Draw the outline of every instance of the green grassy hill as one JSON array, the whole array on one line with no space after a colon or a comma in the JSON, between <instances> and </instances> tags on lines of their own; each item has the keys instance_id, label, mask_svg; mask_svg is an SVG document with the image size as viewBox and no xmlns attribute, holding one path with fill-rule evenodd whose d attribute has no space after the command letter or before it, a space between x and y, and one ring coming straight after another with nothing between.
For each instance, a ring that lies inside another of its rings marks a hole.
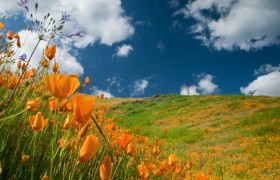
<instances>
[{"instance_id":1,"label":"green grassy hill","mask_svg":"<svg viewBox=\"0 0 280 180\"><path fill-rule=\"evenodd\" d=\"M155 136L163 139L166 145L166 152L173 152L183 159L192 160L194 165L200 163L205 167L211 167L214 172L217 176L221 176L221 168L225 179L276 179L280 177L280 98L276 97L229 96L190 96L168 95L159 95L154 97L142 99L129 99L128 103L123 100L118 99L119 104L115 102L108 111L106 115L113 117L119 117L122 119L117 124L123 128L128 128L135 132L135 125L140 125L140 133L147 135L152 142ZM114 99L105 100L110 104ZM163 132L166 128L166 133Z\"/></svg>"}]
</instances>

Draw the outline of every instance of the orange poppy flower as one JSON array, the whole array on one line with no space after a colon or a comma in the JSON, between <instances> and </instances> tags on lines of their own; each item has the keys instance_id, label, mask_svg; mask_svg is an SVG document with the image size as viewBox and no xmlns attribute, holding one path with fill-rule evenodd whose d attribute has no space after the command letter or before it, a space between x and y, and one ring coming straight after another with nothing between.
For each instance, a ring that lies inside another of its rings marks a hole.
<instances>
[{"instance_id":1,"label":"orange poppy flower","mask_svg":"<svg viewBox=\"0 0 280 180\"><path fill-rule=\"evenodd\" d=\"M48 176L46 175L45 174L42 178L42 180L48 180Z\"/></svg>"},{"instance_id":2,"label":"orange poppy flower","mask_svg":"<svg viewBox=\"0 0 280 180\"><path fill-rule=\"evenodd\" d=\"M52 60L55 56L56 52L56 45L52 45L54 46L48 47L46 48L45 55L48 59Z\"/></svg>"},{"instance_id":3,"label":"orange poppy flower","mask_svg":"<svg viewBox=\"0 0 280 180\"><path fill-rule=\"evenodd\" d=\"M31 116L30 119L30 123L33 131L38 131L42 130L45 126L47 122L42 116L41 112L38 112L35 116Z\"/></svg>"},{"instance_id":4,"label":"orange poppy flower","mask_svg":"<svg viewBox=\"0 0 280 180\"><path fill-rule=\"evenodd\" d=\"M48 67L48 60L47 59L43 59L41 62L41 65L44 67Z\"/></svg>"},{"instance_id":5,"label":"orange poppy flower","mask_svg":"<svg viewBox=\"0 0 280 180\"><path fill-rule=\"evenodd\" d=\"M154 145L153 150L152 154L153 153L155 155L159 154L160 150L159 152L157 145Z\"/></svg>"},{"instance_id":6,"label":"orange poppy flower","mask_svg":"<svg viewBox=\"0 0 280 180\"><path fill-rule=\"evenodd\" d=\"M60 111L67 112L67 111L71 111L73 109L72 102L73 101L68 101L65 99L63 99L60 104Z\"/></svg>"},{"instance_id":7,"label":"orange poppy flower","mask_svg":"<svg viewBox=\"0 0 280 180\"><path fill-rule=\"evenodd\" d=\"M9 40L12 40L13 38L13 34L11 30L9 31L8 31L6 35Z\"/></svg>"},{"instance_id":8,"label":"orange poppy flower","mask_svg":"<svg viewBox=\"0 0 280 180\"><path fill-rule=\"evenodd\" d=\"M161 170L159 169L157 169L153 171L153 174L157 177L161 176L162 174Z\"/></svg>"},{"instance_id":9,"label":"orange poppy flower","mask_svg":"<svg viewBox=\"0 0 280 180\"><path fill-rule=\"evenodd\" d=\"M52 112L57 111L57 99L52 99L54 100L50 100L49 103L49 110Z\"/></svg>"},{"instance_id":10,"label":"orange poppy flower","mask_svg":"<svg viewBox=\"0 0 280 180\"><path fill-rule=\"evenodd\" d=\"M134 152L134 145L132 144L128 144L127 149L127 154L132 156Z\"/></svg>"},{"instance_id":11,"label":"orange poppy flower","mask_svg":"<svg viewBox=\"0 0 280 180\"><path fill-rule=\"evenodd\" d=\"M168 163L171 167L172 166L176 163L176 159L177 159L175 154L170 154L168 159Z\"/></svg>"},{"instance_id":12,"label":"orange poppy flower","mask_svg":"<svg viewBox=\"0 0 280 180\"><path fill-rule=\"evenodd\" d=\"M110 178L111 167L110 158L107 156L106 155L103 159L102 164L101 164L99 169L100 171L100 179L103 180L109 180Z\"/></svg>"},{"instance_id":13,"label":"orange poppy flower","mask_svg":"<svg viewBox=\"0 0 280 180\"><path fill-rule=\"evenodd\" d=\"M150 171L149 170L144 163L143 161L139 166L138 164L138 177L142 180L148 179L150 175Z\"/></svg>"},{"instance_id":14,"label":"orange poppy flower","mask_svg":"<svg viewBox=\"0 0 280 180\"><path fill-rule=\"evenodd\" d=\"M12 75L12 77L11 75L8 81L8 88L13 89L14 89L18 81L18 78L17 77Z\"/></svg>"},{"instance_id":15,"label":"orange poppy flower","mask_svg":"<svg viewBox=\"0 0 280 180\"><path fill-rule=\"evenodd\" d=\"M95 100L96 99L92 96L86 97L87 96L80 94L78 94L73 97L73 102L74 120L81 123L87 122L86 121L91 118L90 117L92 112L92 108L94 104Z\"/></svg>"},{"instance_id":16,"label":"orange poppy flower","mask_svg":"<svg viewBox=\"0 0 280 180\"><path fill-rule=\"evenodd\" d=\"M0 31L4 26L4 25L1 21L0 24Z\"/></svg>"},{"instance_id":17,"label":"orange poppy flower","mask_svg":"<svg viewBox=\"0 0 280 180\"><path fill-rule=\"evenodd\" d=\"M147 165L147 168L151 171L155 170L156 169L156 165L153 163L151 163Z\"/></svg>"},{"instance_id":18,"label":"orange poppy flower","mask_svg":"<svg viewBox=\"0 0 280 180\"><path fill-rule=\"evenodd\" d=\"M42 80L43 84L47 87L56 98L67 98L74 93L75 90L79 87L80 83L78 79L61 74L50 74Z\"/></svg>"},{"instance_id":19,"label":"orange poppy flower","mask_svg":"<svg viewBox=\"0 0 280 180\"><path fill-rule=\"evenodd\" d=\"M63 124L62 128L65 129L70 129L72 124L71 121L69 113L66 118L64 123Z\"/></svg>"},{"instance_id":20,"label":"orange poppy flower","mask_svg":"<svg viewBox=\"0 0 280 180\"><path fill-rule=\"evenodd\" d=\"M209 175L212 175L212 171L210 167L209 169L208 167L207 172Z\"/></svg>"},{"instance_id":21,"label":"orange poppy flower","mask_svg":"<svg viewBox=\"0 0 280 180\"><path fill-rule=\"evenodd\" d=\"M167 171L168 169L167 168L167 164L166 160L163 160L159 162L159 169L162 171Z\"/></svg>"},{"instance_id":22,"label":"orange poppy flower","mask_svg":"<svg viewBox=\"0 0 280 180\"><path fill-rule=\"evenodd\" d=\"M24 164L29 160L29 155L27 155L23 154L22 157L21 161L23 165Z\"/></svg>"},{"instance_id":23,"label":"orange poppy flower","mask_svg":"<svg viewBox=\"0 0 280 180\"><path fill-rule=\"evenodd\" d=\"M168 133L167 132L167 128L165 126L163 129L164 134Z\"/></svg>"},{"instance_id":24,"label":"orange poppy flower","mask_svg":"<svg viewBox=\"0 0 280 180\"><path fill-rule=\"evenodd\" d=\"M123 149L125 149L130 141L132 140L133 136L129 134L122 134L122 136L121 137L117 137L117 139L119 146Z\"/></svg>"},{"instance_id":25,"label":"orange poppy flower","mask_svg":"<svg viewBox=\"0 0 280 180\"><path fill-rule=\"evenodd\" d=\"M189 161L187 163L187 169L191 169L192 167L192 163L193 162Z\"/></svg>"},{"instance_id":26,"label":"orange poppy flower","mask_svg":"<svg viewBox=\"0 0 280 180\"><path fill-rule=\"evenodd\" d=\"M85 82L87 85L90 84L90 78L88 76L85 78Z\"/></svg>"},{"instance_id":27,"label":"orange poppy flower","mask_svg":"<svg viewBox=\"0 0 280 180\"><path fill-rule=\"evenodd\" d=\"M97 152L98 148L100 147L100 143L97 137L95 136L97 135L91 135L87 136L80 150L79 157L79 161L81 162L85 162L90 160L94 157Z\"/></svg>"},{"instance_id":28,"label":"orange poppy flower","mask_svg":"<svg viewBox=\"0 0 280 180\"><path fill-rule=\"evenodd\" d=\"M195 179L196 180L208 180L207 176L204 175L201 170L199 170Z\"/></svg>"},{"instance_id":29,"label":"orange poppy flower","mask_svg":"<svg viewBox=\"0 0 280 180\"><path fill-rule=\"evenodd\" d=\"M34 112L35 111L36 111L39 106L40 100L40 98L36 98L35 100L29 101L26 103L26 108L30 109L29 110Z\"/></svg>"}]
</instances>

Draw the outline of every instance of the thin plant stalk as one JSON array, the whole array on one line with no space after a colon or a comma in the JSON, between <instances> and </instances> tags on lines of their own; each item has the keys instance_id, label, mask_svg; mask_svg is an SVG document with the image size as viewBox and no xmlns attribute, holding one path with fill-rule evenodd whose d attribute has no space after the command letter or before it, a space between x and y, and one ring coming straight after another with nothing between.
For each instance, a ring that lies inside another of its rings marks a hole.
<instances>
[{"instance_id":1,"label":"thin plant stalk","mask_svg":"<svg viewBox=\"0 0 280 180\"><path fill-rule=\"evenodd\" d=\"M34 49L33 48L33 52L31 54L31 56L30 56L24 69L22 72L21 76L19 78L18 82L17 82L15 87L11 93L5 106L3 111L5 114L5 111L8 107L11 101L14 94L18 87L21 80L23 76L23 75L27 69L28 66L33 55L39 44L42 39L42 37L39 37L39 39Z\"/></svg>"}]
</instances>

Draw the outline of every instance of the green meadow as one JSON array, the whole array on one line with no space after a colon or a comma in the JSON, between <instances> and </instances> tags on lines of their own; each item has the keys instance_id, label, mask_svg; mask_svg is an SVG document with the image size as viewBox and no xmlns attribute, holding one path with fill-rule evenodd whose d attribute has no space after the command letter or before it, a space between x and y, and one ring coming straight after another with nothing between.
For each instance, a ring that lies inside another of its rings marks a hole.
<instances>
[{"instance_id":1,"label":"green meadow","mask_svg":"<svg viewBox=\"0 0 280 180\"><path fill-rule=\"evenodd\" d=\"M165 151L169 153L176 153L180 158L191 160L196 164L200 163L206 167L211 167L215 175L220 177L222 172L225 179L276 179L280 177L280 116L280 97L231 96L223 95L216 96L212 95L208 96L191 96L169 95L158 95L153 97L141 99L130 99L126 103L125 99L108 99L107 102L120 102L113 104L107 113L108 116L120 117L118 125L123 128L128 128L135 132L135 126L139 126L142 134L152 139L156 137L163 139L166 146ZM163 132L166 128L166 133Z\"/></svg>"}]
</instances>

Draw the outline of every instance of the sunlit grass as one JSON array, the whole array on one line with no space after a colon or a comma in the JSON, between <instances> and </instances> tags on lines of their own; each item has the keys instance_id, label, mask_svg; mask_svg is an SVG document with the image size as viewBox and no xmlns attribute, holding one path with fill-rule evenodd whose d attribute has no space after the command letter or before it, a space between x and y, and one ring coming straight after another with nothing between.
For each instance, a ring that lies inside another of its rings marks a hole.
<instances>
[{"instance_id":1,"label":"sunlit grass","mask_svg":"<svg viewBox=\"0 0 280 180\"><path fill-rule=\"evenodd\" d=\"M261 177L265 179L273 179L280 176L278 170L280 166L280 155L278 151L280 139L280 110L280 98L276 97L221 96L195 96L163 95L155 97L148 98L120 105L114 106L110 109L110 113L118 115L124 120L118 123L121 127L125 127L129 128L133 131L135 124L140 126L140 132L146 134L149 138L158 137L164 140L167 147L166 152L175 152L180 157L187 159L191 159L195 162L204 164L213 168L213 173L218 177L222 176L220 168L223 168L225 179L253 179ZM162 130L167 127L166 135Z\"/></svg>"}]
</instances>

